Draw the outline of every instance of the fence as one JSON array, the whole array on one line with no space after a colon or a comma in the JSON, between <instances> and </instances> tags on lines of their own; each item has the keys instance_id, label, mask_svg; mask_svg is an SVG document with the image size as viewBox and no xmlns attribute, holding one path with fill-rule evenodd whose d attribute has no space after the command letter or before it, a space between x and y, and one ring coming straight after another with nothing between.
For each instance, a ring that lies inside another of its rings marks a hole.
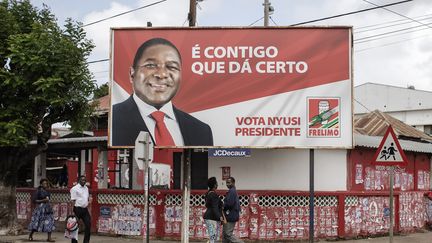
<instances>
[{"instance_id":1,"label":"fence","mask_svg":"<svg viewBox=\"0 0 432 243\"><path fill-rule=\"evenodd\" d=\"M307 239L309 235L309 192L281 191L238 191L241 205L240 219L235 228L235 234L240 237L248 239L272 240L291 239ZM314 236L318 238L346 238L384 234L389 231L390 221L390 209L388 192L315 192L314 212ZM90 207L92 218L92 231L106 234L121 235L141 235L146 232L146 216L144 210L144 196L142 191L120 190L96 190L91 192L92 200ZM150 205L149 210L149 228L151 237L179 239L181 232L182 208L182 192L178 190L151 190L149 196ZM408 233L424 227L428 222L432 222L432 202L424 196L424 192L416 191L395 192L394 199L395 222L394 231ZM192 239L206 238L206 230L202 216L205 210L204 190L191 191L189 221L189 234ZM54 215L58 229L63 230L66 216L72 212L69 203L69 192L65 190L51 190ZM31 195L34 189L17 189L17 217L24 224L28 224L31 214ZM221 198L225 191L220 191Z\"/></svg>"}]
</instances>

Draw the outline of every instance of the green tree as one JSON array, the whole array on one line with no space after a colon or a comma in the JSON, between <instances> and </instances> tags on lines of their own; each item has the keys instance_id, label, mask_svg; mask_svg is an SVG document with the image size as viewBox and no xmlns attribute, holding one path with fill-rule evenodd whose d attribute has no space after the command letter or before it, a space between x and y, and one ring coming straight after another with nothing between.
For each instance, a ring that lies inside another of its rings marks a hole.
<instances>
[{"instance_id":1,"label":"green tree","mask_svg":"<svg viewBox=\"0 0 432 243\"><path fill-rule=\"evenodd\" d=\"M0 135L0 230L12 233L19 227L16 222L16 201L15 194L17 171L24 164L34 160L34 157L46 149L48 140L51 134L51 125L58 122L64 122L70 125L76 131L80 131L85 128L94 109L89 100L95 88L86 60L94 46L92 42L87 39L81 24L68 19L63 27L58 26L56 18L45 5L41 10L35 7L27 0L22 1L12 0L1 0L0 5ZM5 65L8 58L10 58L10 66ZM33 140L38 142L29 144Z\"/></svg>"},{"instance_id":2,"label":"green tree","mask_svg":"<svg viewBox=\"0 0 432 243\"><path fill-rule=\"evenodd\" d=\"M94 92L94 97L95 101L97 99L105 96L108 95L109 91L109 88L108 83L105 83L96 88L96 90Z\"/></svg>"}]
</instances>

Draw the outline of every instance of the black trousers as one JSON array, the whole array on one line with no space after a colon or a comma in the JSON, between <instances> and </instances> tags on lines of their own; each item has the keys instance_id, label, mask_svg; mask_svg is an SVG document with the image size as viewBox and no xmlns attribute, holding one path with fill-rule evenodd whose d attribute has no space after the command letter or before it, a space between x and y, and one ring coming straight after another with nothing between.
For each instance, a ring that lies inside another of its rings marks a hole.
<instances>
[{"instance_id":1,"label":"black trousers","mask_svg":"<svg viewBox=\"0 0 432 243\"><path fill-rule=\"evenodd\" d=\"M83 243L89 243L90 239L91 221L91 217L87 208L75 207L73 209L75 216L79 219L77 220L82 219L84 223L85 227L84 238ZM78 241L74 239L72 239L71 243L78 243Z\"/></svg>"}]
</instances>

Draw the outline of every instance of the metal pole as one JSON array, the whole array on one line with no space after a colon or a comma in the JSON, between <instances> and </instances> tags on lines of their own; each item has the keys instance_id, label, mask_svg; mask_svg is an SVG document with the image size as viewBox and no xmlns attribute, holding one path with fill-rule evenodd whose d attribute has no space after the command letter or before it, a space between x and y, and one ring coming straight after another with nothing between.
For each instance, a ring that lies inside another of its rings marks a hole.
<instances>
[{"instance_id":1,"label":"metal pole","mask_svg":"<svg viewBox=\"0 0 432 243\"><path fill-rule=\"evenodd\" d=\"M182 237L181 242L184 243L188 243L189 241L189 225L190 201L190 197L191 175L191 149L187 149L184 151L183 162L183 197L182 220Z\"/></svg>"},{"instance_id":2,"label":"metal pole","mask_svg":"<svg viewBox=\"0 0 432 243\"><path fill-rule=\"evenodd\" d=\"M266 28L269 24L269 7L270 5L269 0L265 0L263 6L264 4L264 25Z\"/></svg>"},{"instance_id":3,"label":"metal pole","mask_svg":"<svg viewBox=\"0 0 432 243\"><path fill-rule=\"evenodd\" d=\"M140 144L142 144L144 153L142 157L138 158L143 161L144 165L143 178L144 201L144 212L147 212L146 217L146 235L145 239L143 236L143 243L149 243L149 237L150 239L149 232L149 181L149 176L150 178L149 171L149 161L150 163L149 152L150 148L149 144L151 143L150 140L149 135L147 134L144 141L139 141ZM146 179L145 181L146 173L148 177L148 181L147 186L145 185Z\"/></svg>"},{"instance_id":4,"label":"metal pole","mask_svg":"<svg viewBox=\"0 0 432 243\"><path fill-rule=\"evenodd\" d=\"M122 162L121 160L117 160L118 171L119 173L118 172L119 184L119 188L122 188L122 178L121 180L122 176Z\"/></svg>"},{"instance_id":5,"label":"metal pole","mask_svg":"<svg viewBox=\"0 0 432 243\"><path fill-rule=\"evenodd\" d=\"M310 149L309 151L310 159L310 175L309 173L310 180L309 184L310 188L309 203L309 242L312 243L314 242L314 149Z\"/></svg>"},{"instance_id":6,"label":"metal pole","mask_svg":"<svg viewBox=\"0 0 432 243\"><path fill-rule=\"evenodd\" d=\"M144 185L143 184L144 194L144 212L147 212L148 210L148 189L145 184L146 184L146 180L145 179L148 169L148 165L147 161L144 161L143 181ZM143 243L145 239L145 242L149 243L149 237L148 230L149 226L147 222L148 222L149 215L147 213L146 218L146 237L144 238L143 236Z\"/></svg>"},{"instance_id":7,"label":"metal pole","mask_svg":"<svg viewBox=\"0 0 432 243\"><path fill-rule=\"evenodd\" d=\"M130 149L128 151L129 156L128 159L128 168L129 168L128 172L129 180L128 188L131 189L132 189L133 185L133 155L132 157L133 153L133 151L134 150Z\"/></svg>"},{"instance_id":8,"label":"metal pole","mask_svg":"<svg viewBox=\"0 0 432 243\"><path fill-rule=\"evenodd\" d=\"M390 203L390 222L389 235L389 239L390 243L393 243L393 233L394 217L394 213L393 215L394 208L393 204L394 200L393 196L394 192L393 193L394 177L394 166L391 166L390 169Z\"/></svg>"},{"instance_id":9,"label":"metal pole","mask_svg":"<svg viewBox=\"0 0 432 243\"><path fill-rule=\"evenodd\" d=\"M146 213L147 211L146 225L147 225L146 229L146 233L147 237L146 236L147 243L149 243L149 238L150 232L149 228L150 222L150 214L149 216L150 209L149 211L150 204L149 193L151 177L151 170L148 165L150 163L148 162L147 163L147 172L148 170L147 177L147 200L146 205L147 203L147 208Z\"/></svg>"},{"instance_id":10,"label":"metal pole","mask_svg":"<svg viewBox=\"0 0 432 243\"><path fill-rule=\"evenodd\" d=\"M190 0L190 8L188 16L189 21L189 25L190 27L195 26L196 26L196 0Z\"/></svg>"}]
</instances>

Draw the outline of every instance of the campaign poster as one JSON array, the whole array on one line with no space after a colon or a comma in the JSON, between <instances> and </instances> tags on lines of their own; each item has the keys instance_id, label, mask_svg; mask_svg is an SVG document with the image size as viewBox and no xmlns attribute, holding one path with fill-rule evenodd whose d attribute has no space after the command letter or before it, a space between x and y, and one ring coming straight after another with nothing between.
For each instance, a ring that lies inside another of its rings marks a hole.
<instances>
[{"instance_id":1,"label":"campaign poster","mask_svg":"<svg viewBox=\"0 0 432 243\"><path fill-rule=\"evenodd\" d=\"M212 28L114 28L111 32L111 73L109 129L109 147L133 147L136 138L140 131L148 131L156 147L178 147L182 148L205 147L246 147L255 148L282 147L305 148L353 148L352 121L352 27L318 27L226 28L216 27Z\"/></svg>"}]
</instances>

